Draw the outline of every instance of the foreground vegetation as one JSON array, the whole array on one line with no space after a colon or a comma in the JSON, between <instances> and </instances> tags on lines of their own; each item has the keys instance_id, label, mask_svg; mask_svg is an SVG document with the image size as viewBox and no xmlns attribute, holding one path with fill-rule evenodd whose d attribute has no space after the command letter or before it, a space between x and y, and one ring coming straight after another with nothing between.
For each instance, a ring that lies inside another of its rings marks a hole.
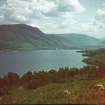
<instances>
[{"instance_id":1,"label":"foreground vegetation","mask_svg":"<svg viewBox=\"0 0 105 105\"><path fill-rule=\"evenodd\" d=\"M88 50L83 52L83 56L89 56L85 59L83 61L89 65L80 69L75 68L71 68L65 67L66 68L61 68L57 71L55 70L51 70L47 72L43 71L37 72L29 72L23 75L24 76L19 76L18 74L14 73L10 73L2 78L0 78L0 104L13 104L17 103L22 104L94 104L101 105L105 104L105 64L104 66L105 58L105 49L101 49L97 50L88 51L90 50Z\"/></svg>"}]
</instances>

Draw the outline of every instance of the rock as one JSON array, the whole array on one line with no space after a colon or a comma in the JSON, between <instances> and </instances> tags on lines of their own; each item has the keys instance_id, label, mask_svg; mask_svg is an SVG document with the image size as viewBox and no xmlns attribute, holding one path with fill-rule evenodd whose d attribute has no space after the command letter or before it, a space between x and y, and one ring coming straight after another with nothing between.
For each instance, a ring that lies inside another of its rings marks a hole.
<instances>
[{"instance_id":1,"label":"rock","mask_svg":"<svg viewBox=\"0 0 105 105\"><path fill-rule=\"evenodd\" d=\"M65 91L64 89L64 93L66 96L70 96L71 94L71 93L67 88Z\"/></svg>"},{"instance_id":2,"label":"rock","mask_svg":"<svg viewBox=\"0 0 105 105\"><path fill-rule=\"evenodd\" d=\"M95 89L104 90L105 90L105 88L103 84L96 84Z\"/></svg>"}]
</instances>

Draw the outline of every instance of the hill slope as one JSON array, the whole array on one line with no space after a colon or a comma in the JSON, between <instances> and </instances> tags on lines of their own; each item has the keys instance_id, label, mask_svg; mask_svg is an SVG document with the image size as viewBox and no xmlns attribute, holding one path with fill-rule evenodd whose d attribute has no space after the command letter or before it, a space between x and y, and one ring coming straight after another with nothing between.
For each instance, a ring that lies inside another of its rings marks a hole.
<instances>
[{"instance_id":1,"label":"hill slope","mask_svg":"<svg viewBox=\"0 0 105 105\"><path fill-rule=\"evenodd\" d=\"M62 43L66 44L64 45L69 47L72 48L81 48L79 49L84 48L92 48L97 47L100 41L100 40L93 37L87 36L88 35L79 34L72 33L68 34L60 34L49 36L51 37L55 37L55 35L57 40L57 37L60 37L60 41L62 41Z\"/></svg>"},{"instance_id":2,"label":"hill slope","mask_svg":"<svg viewBox=\"0 0 105 105\"><path fill-rule=\"evenodd\" d=\"M76 34L58 34L60 35L56 34L57 35L53 34L46 34L42 32L37 28L22 24L15 24L13 25L1 25L0 28L0 50L4 50L8 49L13 50L20 50L37 49L69 49L74 48L72 49L79 48L90 48L96 46L99 42L99 40L95 38L84 35Z\"/></svg>"},{"instance_id":3,"label":"hill slope","mask_svg":"<svg viewBox=\"0 0 105 105\"><path fill-rule=\"evenodd\" d=\"M16 25L4 25L0 26L0 49L29 49L42 48L47 47L48 43L48 41L46 37L38 28L34 28L26 25L20 24Z\"/></svg>"},{"instance_id":4,"label":"hill slope","mask_svg":"<svg viewBox=\"0 0 105 105\"><path fill-rule=\"evenodd\" d=\"M105 48L105 38L101 38L103 39L100 39L100 46L104 48Z\"/></svg>"}]
</instances>

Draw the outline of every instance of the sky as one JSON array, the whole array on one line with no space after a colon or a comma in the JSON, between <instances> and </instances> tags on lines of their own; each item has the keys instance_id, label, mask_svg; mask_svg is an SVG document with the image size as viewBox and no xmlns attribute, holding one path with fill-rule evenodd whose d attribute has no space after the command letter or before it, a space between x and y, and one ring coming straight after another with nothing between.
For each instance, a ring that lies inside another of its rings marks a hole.
<instances>
[{"instance_id":1,"label":"sky","mask_svg":"<svg viewBox=\"0 0 105 105\"><path fill-rule=\"evenodd\" d=\"M0 0L0 24L26 24L40 28L43 32L48 33L58 34L63 33L79 33L88 35L99 38L105 38L105 0Z\"/></svg>"}]
</instances>

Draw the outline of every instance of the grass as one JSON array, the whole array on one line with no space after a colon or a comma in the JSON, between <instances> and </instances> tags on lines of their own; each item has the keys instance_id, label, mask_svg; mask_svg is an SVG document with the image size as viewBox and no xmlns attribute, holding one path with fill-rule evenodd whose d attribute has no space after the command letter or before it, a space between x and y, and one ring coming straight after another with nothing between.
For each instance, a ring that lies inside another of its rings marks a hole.
<instances>
[{"instance_id":1,"label":"grass","mask_svg":"<svg viewBox=\"0 0 105 105\"><path fill-rule=\"evenodd\" d=\"M16 89L9 91L9 95L3 96L1 101L0 102L1 103L16 104L14 103L25 104L98 104L98 97L100 96L101 92L101 91L94 88L96 84L102 83L100 84L105 84L105 79L95 80L87 80L71 78L67 80L66 80L62 83L56 83L47 85L43 87L31 90L20 87ZM71 92L71 94L69 95L65 94L64 91L67 90Z\"/></svg>"}]
</instances>

